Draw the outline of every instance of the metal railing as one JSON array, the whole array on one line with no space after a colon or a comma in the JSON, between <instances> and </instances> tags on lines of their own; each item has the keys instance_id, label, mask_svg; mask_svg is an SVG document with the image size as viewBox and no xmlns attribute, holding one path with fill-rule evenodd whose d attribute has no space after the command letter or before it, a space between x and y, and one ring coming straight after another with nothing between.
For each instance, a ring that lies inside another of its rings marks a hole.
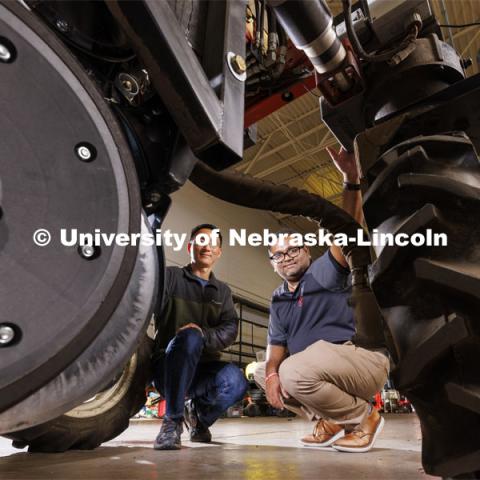
<instances>
[{"instance_id":1,"label":"metal railing","mask_svg":"<svg viewBox=\"0 0 480 480\"><path fill-rule=\"evenodd\" d=\"M237 363L240 368L250 361L256 359L256 355L253 349L262 350L266 349L266 341L263 345L253 342L253 327L267 330L268 326L268 322L264 323L245 318L245 309L264 315L268 318L269 312L269 308L233 294L233 300L236 305L238 305L239 313L239 333L237 341L232 344L229 348L223 351L226 354L238 356ZM252 329L251 337L252 341L248 341L245 338L245 331L246 325L250 325ZM247 346L250 351L246 351Z\"/></svg>"}]
</instances>

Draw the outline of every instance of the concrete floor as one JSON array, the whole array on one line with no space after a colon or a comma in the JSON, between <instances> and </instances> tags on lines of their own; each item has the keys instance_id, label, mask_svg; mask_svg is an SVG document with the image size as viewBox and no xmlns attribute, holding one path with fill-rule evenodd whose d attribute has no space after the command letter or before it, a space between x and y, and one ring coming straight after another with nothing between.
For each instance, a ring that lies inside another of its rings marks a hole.
<instances>
[{"instance_id":1,"label":"concrete floor","mask_svg":"<svg viewBox=\"0 0 480 480\"><path fill-rule=\"evenodd\" d=\"M274 418L255 418L221 419L212 428L214 443L207 445L189 443L184 433L184 446L181 451L161 452L152 450L152 442L159 429L160 420L133 420L129 429L120 436L94 451L72 451L62 454L31 454L11 448L9 440L0 437L0 480L63 480L86 479L118 480L125 479L146 480L163 479L194 480L212 479L272 480L283 479L402 479L434 478L425 474L421 466L420 453L421 436L418 418L413 414L386 415L386 425L373 450L363 454L353 454L337 452L330 448L322 449L303 447L298 440L306 433L310 433L313 424L300 419Z\"/></svg>"}]
</instances>

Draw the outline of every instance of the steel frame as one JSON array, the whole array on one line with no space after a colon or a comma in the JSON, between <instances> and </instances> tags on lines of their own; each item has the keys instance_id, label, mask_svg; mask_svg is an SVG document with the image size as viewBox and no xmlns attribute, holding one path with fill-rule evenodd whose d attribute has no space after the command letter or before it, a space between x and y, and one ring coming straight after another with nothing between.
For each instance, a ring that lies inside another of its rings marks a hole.
<instances>
[{"instance_id":1,"label":"steel frame","mask_svg":"<svg viewBox=\"0 0 480 480\"><path fill-rule=\"evenodd\" d=\"M236 77L231 71L226 58L229 51L245 58L245 27L246 3L242 0L213 0L209 1L204 57L201 64L184 35L177 20L168 3L151 0L123 0L106 2L112 13L125 30L150 74L153 85L189 145L197 156L216 169L221 169L239 161L243 154L243 132L244 82Z\"/></svg>"}]
</instances>

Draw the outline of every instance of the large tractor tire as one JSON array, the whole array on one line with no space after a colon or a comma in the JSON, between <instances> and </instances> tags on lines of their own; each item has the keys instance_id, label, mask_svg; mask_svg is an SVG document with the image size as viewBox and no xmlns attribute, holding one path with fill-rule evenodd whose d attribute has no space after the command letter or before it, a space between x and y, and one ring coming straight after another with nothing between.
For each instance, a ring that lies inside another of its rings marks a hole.
<instances>
[{"instance_id":1,"label":"large tractor tire","mask_svg":"<svg viewBox=\"0 0 480 480\"><path fill-rule=\"evenodd\" d=\"M101 92L83 67L66 47L23 3L0 1L0 40L4 53L0 62L2 78L0 121L2 140L0 144L0 263L2 319L3 329L10 330L10 340L1 344L0 381L0 434L10 434L50 422L91 398L117 378L143 338L154 307L158 284L158 265L155 247L141 242L127 245L115 243L88 246L72 235L69 242L62 241L62 228L68 232L143 235L150 234L150 228L143 214L138 178L130 150L120 126ZM34 232L40 228L50 232L50 242L40 244Z\"/></svg>"},{"instance_id":2,"label":"large tractor tire","mask_svg":"<svg viewBox=\"0 0 480 480\"><path fill-rule=\"evenodd\" d=\"M72 410L57 418L40 425L5 435L13 440L13 446L19 448L28 447L28 452L63 452L70 449L88 450L96 448L105 442L121 434L129 426L129 419L141 409L146 400L145 389L151 378L150 371L150 358L152 346L152 340L146 336L117 379L107 388Z\"/></svg>"},{"instance_id":3,"label":"large tractor tire","mask_svg":"<svg viewBox=\"0 0 480 480\"><path fill-rule=\"evenodd\" d=\"M370 186L365 195L364 210L370 233L376 228L379 233L408 234L425 233L428 228L434 233L447 233L449 246L388 246L376 249L377 258L372 268L372 287L392 335L397 363L393 375L395 386L411 400L420 419L423 438L422 458L425 470L428 474L450 477L476 474L480 469L480 403L480 324L479 320L480 292L480 162L470 139L462 133L455 133L414 138L397 145L384 153L366 173Z\"/></svg>"}]
</instances>

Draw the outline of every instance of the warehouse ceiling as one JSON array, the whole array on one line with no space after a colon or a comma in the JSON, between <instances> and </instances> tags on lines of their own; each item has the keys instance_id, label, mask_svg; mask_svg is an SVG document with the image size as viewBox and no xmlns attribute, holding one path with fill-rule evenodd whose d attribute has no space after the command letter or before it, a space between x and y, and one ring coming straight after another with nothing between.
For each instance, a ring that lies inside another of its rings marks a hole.
<instances>
[{"instance_id":1,"label":"warehouse ceiling","mask_svg":"<svg viewBox=\"0 0 480 480\"><path fill-rule=\"evenodd\" d=\"M235 167L237 170L277 184L287 184L293 187L304 189L322 196L337 204L341 201L342 178L333 165L325 149L327 145L339 149L338 143L320 119L318 90L314 90L289 103L279 110L258 122L257 127L257 144L245 151L244 160ZM440 24L464 24L480 21L480 0L431 0L431 4ZM469 76L479 71L480 25L463 28L443 29L445 40L451 44L465 57L470 57L474 64L466 71ZM306 219L281 215L275 215L284 225L306 231L316 227ZM326 0L334 15L338 14L342 8L340 0Z\"/></svg>"}]
</instances>

